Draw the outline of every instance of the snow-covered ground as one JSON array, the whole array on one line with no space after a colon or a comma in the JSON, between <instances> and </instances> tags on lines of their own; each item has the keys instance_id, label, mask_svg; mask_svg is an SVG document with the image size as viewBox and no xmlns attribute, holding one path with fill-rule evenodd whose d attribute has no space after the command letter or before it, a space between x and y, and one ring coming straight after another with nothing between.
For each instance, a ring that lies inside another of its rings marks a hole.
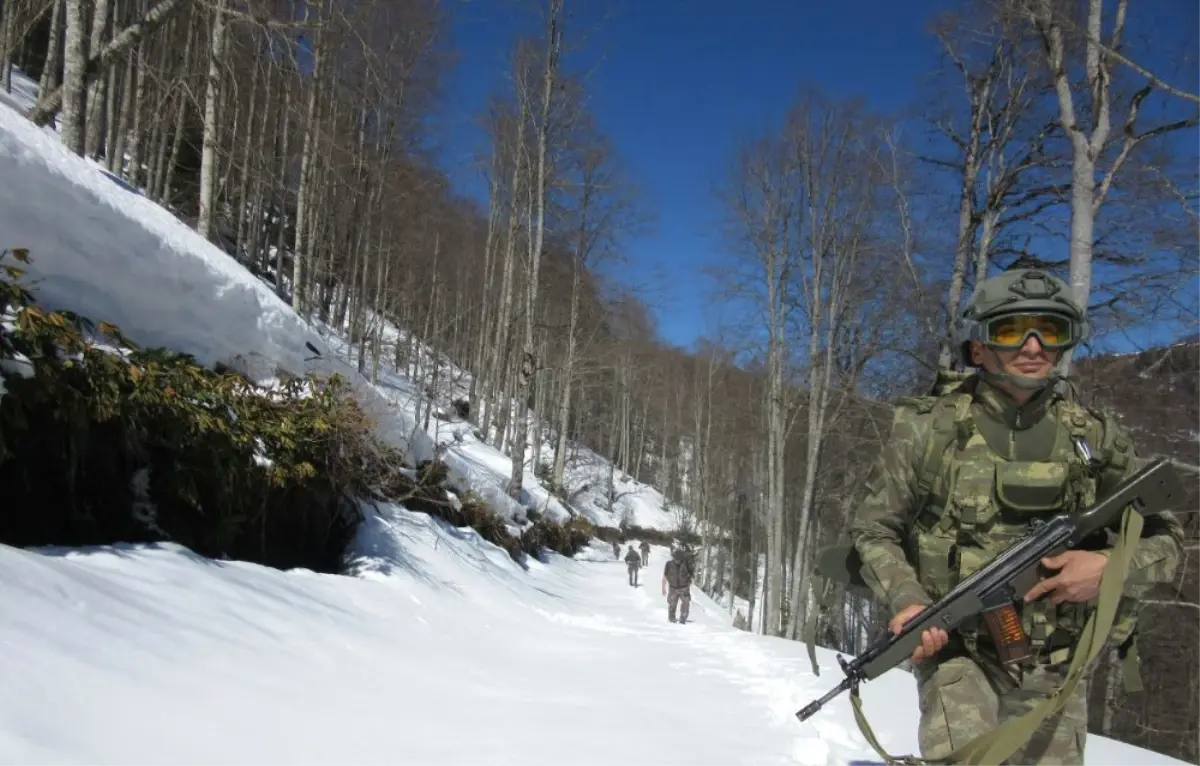
<instances>
[{"instance_id":1,"label":"snow-covered ground","mask_svg":"<svg viewBox=\"0 0 1200 766\"><path fill-rule=\"evenodd\" d=\"M845 695L803 725L793 712L831 687L840 676L832 654L821 649L822 676L813 678L802 644L750 635L728 627L727 613L697 592L689 625L668 624L658 582L665 551L655 547L639 588L627 586L625 566L600 544L571 560L556 556L526 572L478 536L420 514L387 507L364 530L356 578L280 571L238 562L212 562L170 545L42 552L0 548L0 675L0 763L220 764L357 763L688 764L843 764L879 762L857 731ZM895 670L863 688L866 714L886 747L902 754L915 749L916 700L912 676ZM1093 737L1086 752L1088 764L1176 763L1171 759Z\"/></svg>"},{"instance_id":2,"label":"snow-covered ground","mask_svg":"<svg viewBox=\"0 0 1200 766\"><path fill-rule=\"evenodd\" d=\"M358 534L347 576L333 576L203 559L177 546L111 546L82 550L20 550L0 545L0 763L763 763L840 764L878 762L857 731L844 696L803 725L793 712L835 684L840 674L830 652L818 652L825 672L812 676L803 645L731 629L728 612L694 589L693 624L669 625L657 580L666 552L655 547L641 588L627 586L624 565L600 542L573 560L553 555L524 569L477 534L392 505L371 509ZM373 387L339 356L339 340L304 323L273 293L183 224L89 162L63 151L52 131L36 129L5 104L0 108L0 248L29 247L39 300L117 323L138 343L171 346L207 362L231 362L255 378L269 381L279 370L345 372L388 438L420 460L444 442L455 475L514 514L496 495L508 473L508 458L473 437L465 423L433 421L427 432L416 419L420 388L394 372ZM570 473L571 505L597 519L618 520L627 508L638 526L664 526L671 519L655 490L616 477L625 504L612 511L593 502L611 466L581 449ZM895 670L864 688L865 710L886 748L900 754L915 750L916 694L911 676ZM1179 762L1094 736L1087 751L1088 764ZM554 506L530 474L528 504Z\"/></svg>"}]
</instances>

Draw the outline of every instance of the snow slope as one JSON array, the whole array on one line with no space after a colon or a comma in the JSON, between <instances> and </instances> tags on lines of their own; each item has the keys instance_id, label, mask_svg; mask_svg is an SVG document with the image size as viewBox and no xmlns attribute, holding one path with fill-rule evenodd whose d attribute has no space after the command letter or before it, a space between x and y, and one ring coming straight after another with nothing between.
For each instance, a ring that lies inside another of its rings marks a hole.
<instances>
[{"instance_id":1,"label":"snow slope","mask_svg":"<svg viewBox=\"0 0 1200 766\"><path fill-rule=\"evenodd\" d=\"M340 373L351 381L365 410L375 418L383 437L419 462L440 452L454 479L512 520L522 519L530 506L561 520L571 515L527 469L525 496L517 503L505 494L510 458L477 439L469 425L433 419L428 430L417 425L417 408L423 386L387 369L375 387L348 362L351 352L344 340L316 325L310 326L267 286L177 218L96 164L67 152L52 129L38 129L15 109L28 106L36 87L18 71L13 94L0 104L0 250L21 247L31 250L30 273L38 302L50 309L64 308L118 325L129 338L142 345L168 347L188 353L207 366L222 362L261 382L269 382L282 371ZM608 463L587 450L577 447L566 481L568 488L591 487L575 494L571 505L596 524L616 527L627 514L632 524L668 530L676 525L656 489L617 478L618 503L612 513L598 497ZM443 380L466 379L461 370L451 369L441 374ZM310 343L321 353L315 356L305 345ZM401 339L393 327L390 342Z\"/></svg>"},{"instance_id":2,"label":"snow slope","mask_svg":"<svg viewBox=\"0 0 1200 766\"><path fill-rule=\"evenodd\" d=\"M831 654L821 651L824 674L813 678L802 645L734 631L728 613L696 591L692 625L668 625L654 576L666 552L654 549L644 588L628 588L623 565L601 544L572 560L554 556L525 570L475 533L396 506L372 509L358 536L347 577L206 560L176 546L113 546L80 550L20 550L0 545L0 763L617 763L863 763L877 760L855 729L845 697L803 726L792 713L837 681ZM444 439L459 476L486 489L499 487L508 469L504 456L463 434L465 423L418 428L412 384L397 375L372 387L338 356L334 337L324 341L266 288L172 216L60 146L52 132L37 129L0 103L0 247L30 247L39 300L117 323L139 343L170 345L209 363L224 360L265 381L284 369L346 372L390 439L421 458ZM915 749L916 698L911 677L898 670L870 684L864 693L868 715L887 748L906 752ZM1087 763L1176 763L1171 759L1093 737ZM653 491L621 483L640 504L637 513L656 511ZM304 348L308 341L323 351L315 360ZM544 490L530 477L531 497Z\"/></svg>"},{"instance_id":3,"label":"snow slope","mask_svg":"<svg viewBox=\"0 0 1200 766\"><path fill-rule=\"evenodd\" d=\"M411 371L379 370L378 387L399 408L418 420L418 407L424 405L432 394L434 406L426 432L442 451L446 461L455 475L471 477L468 482L485 496L494 499L503 494L510 472L510 458L479 438L473 425L455 417L453 402L469 399L471 374L421 342L414 350L419 360L415 377ZM582 445L571 442L565 462L564 483L567 496L566 504L550 493L530 470L525 473L523 503L562 519L570 515L565 505L597 526L618 528L623 522L646 529L673 530L679 525L678 515L688 511L673 506L668 510L664 496L655 488L635 480L614 468L608 460ZM332 329L314 321L314 329L333 352L351 362L357 362L357 351ZM410 344L408 333L385 322L382 345L386 349ZM537 462L551 465L555 448L547 436L539 446ZM610 480L613 498L609 498Z\"/></svg>"}]
</instances>

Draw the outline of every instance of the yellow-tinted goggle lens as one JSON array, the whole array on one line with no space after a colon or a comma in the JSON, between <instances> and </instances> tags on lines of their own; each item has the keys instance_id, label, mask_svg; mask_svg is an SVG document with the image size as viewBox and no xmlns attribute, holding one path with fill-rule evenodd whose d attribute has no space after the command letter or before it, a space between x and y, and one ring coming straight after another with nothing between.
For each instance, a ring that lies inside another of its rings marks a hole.
<instances>
[{"instance_id":1,"label":"yellow-tinted goggle lens","mask_svg":"<svg viewBox=\"0 0 1200 766\"><path fill-rule=\"evenodd\" d=\"M1048 346L1059 346L1070 342L1072 335L1072 328L1069 320L1052 315L1014 315L994 320L988 324L987 342L999 346L1020 347L1031 332L1036 332L1042 344Z\"/></svg>"}]
</instances>

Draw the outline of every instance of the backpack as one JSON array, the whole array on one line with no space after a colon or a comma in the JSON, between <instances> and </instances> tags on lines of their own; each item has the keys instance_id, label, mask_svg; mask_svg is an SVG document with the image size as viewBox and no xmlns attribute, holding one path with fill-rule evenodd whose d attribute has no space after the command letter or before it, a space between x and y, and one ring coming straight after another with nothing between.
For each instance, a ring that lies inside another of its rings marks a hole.
<instances>
[{"instance_id":1,"label":"backpack","mask_svg":"<svg viewBox=\"0 0 1200 766\"><path fill-rule=\"evenodd\" d=\"M682 588L690 586L692 578L692 574L686 561L677 561L673 559L666 563L665 576L669 585L673 588Z\"/></svg>"}]
</instances>

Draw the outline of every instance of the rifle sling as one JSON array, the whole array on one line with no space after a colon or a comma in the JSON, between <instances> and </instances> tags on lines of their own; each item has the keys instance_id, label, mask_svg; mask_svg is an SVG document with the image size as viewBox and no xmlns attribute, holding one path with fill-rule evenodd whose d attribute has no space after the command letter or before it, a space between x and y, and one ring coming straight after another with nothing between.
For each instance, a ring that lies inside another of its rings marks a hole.
<instances>
[{"instance_id":1,"label":"rifle sling","mask_svg":"<svg viewBox=\"0 0 1200 766\"><path fill-rule=\"evenodd\" d=\"M1072 657L1067 676L1062 686L1030 712L984 733L940 759L923 759L910 755L898 757L888 754L877 740L863 713L857 687L851 689L851 700L856 721L865 739L887 764L903 764L907 766L945 766L951 764L973 765L1002 763L1030 739L1044 720L1060 710L1072 694L1088 668L1105 646L1124 587L1130 562L1141 533L1144 520L1141 514L1128 507L1123 514L1121 529L1102 574L1096 608L1090 613Z\"/></svg>"}]
</instances>

